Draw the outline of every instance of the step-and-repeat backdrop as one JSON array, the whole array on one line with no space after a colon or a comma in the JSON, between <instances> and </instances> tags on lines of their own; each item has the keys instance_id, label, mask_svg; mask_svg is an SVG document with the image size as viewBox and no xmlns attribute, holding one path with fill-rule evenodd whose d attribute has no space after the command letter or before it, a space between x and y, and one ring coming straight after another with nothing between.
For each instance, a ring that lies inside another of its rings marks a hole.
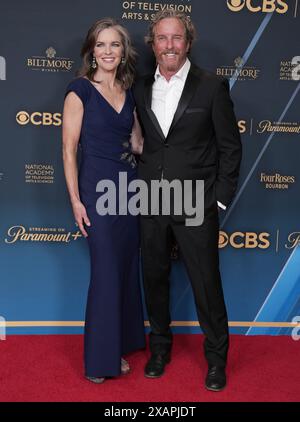
<instances>
[{"instance_id":1,"label":"step-and-repeat backdrop","mask_svg":"<svg viewBox=\"0 0 300 422\"><path fill-rule=\"evenodd\" d=\"M259 334L289 334L300 317L300 164L300 48L300 1L296 0L193 0L154 1L90 0L38 1L5 0L1 3L0 24L0 241L0 316L7 321L8 333L82 333L89 274L89 259L86 241L81 237L72 215L64 180L61 153L61 137L62 111L65 88L80 65L80 47L88 29L99 17L110 16L117 18L130 32L139 55L137 70L141 74L152 71L154 64L151 52L142 39L154 13L167 7L187 12L194 22L199 34L190 57L195 63L229 79L243 145L243 158L239 188L231 208L222 215L219 242L223 282L232 333ZM172 264L172 318L175 332L199 332L191 289L183 264L179 259Z\"/></svg>"}]
</instances>

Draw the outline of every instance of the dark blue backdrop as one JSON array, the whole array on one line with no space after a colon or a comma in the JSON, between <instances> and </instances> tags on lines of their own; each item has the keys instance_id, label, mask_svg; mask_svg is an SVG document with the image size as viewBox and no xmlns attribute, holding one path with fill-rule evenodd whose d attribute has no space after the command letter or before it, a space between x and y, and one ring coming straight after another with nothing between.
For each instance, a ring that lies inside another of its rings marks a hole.
<instances>
[{"instance_id":1,"label":"dark blue backdrop","mask_svg":"<svg viewBox=\"0 0 300 422\"><path fill-rule=\"evenodd\" d=\"M300 63L300 8L297 0L284 1L248 0L213 0L125 2L118 0L63 1L53 0L47 3L36 0L27 1L2 1L0 20L0 140L1 144L0 167L1 216L0 221L0 315L6 319L9 333L66 333L82 332L85 305L89 276L89 263L86 242L78 233L71 211L64 181L61 154L61 115L65 88L80 65L80 47L87 30L94 21L105 16L117 17L129 30L139 54L138 71L143 74L153 68L152 54L142 41L152 13L168 5L185 10L192 18L198 31L198 39L194 45L191 58L196 64L230 78L231 91L242 137L244 153L238 194L230 209L223 214L220 238L221 268L231 331L250 334L286 334L291 332L293 317L300 314L299 292L300 288L299 215L300 97L299 93ZM195 332L199 330L190 287L182 262L174 262L172 273L172 310L175 332Z\"/></svg>"}]
</instances>

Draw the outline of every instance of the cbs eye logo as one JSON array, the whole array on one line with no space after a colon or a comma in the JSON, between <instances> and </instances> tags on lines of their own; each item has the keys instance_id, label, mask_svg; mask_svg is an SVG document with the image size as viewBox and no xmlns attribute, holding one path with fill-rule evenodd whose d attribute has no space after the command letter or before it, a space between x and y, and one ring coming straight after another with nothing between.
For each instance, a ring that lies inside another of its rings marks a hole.
<instances>
[{"instance_id":1,"label":"cbs eye logo","mask_svg":"<svg viewBox=\"0 0 300 422\"><path fill-rule=\"evenodd\" d=\"M230 10L234 12L237 12L241 11L244 7L246 2L244 1L246 0L227 0L227 5Z\"/></svg>"},{"instance_id":2,"label":"cbs eye logo","mask_svg":"<svg viewBox=\"0 0 300 422\"><path fill-rule=\"evenodd\" d=\"M233 12L240 12L245 6L250 12L257 13L255 12L271 13L275 11L278 13L283 14L288 11L288 5L285 1L281 0L259 0L260 5L253 6L253 0L227 0L227 7Z\"/></svg>"},{"instance_id":3,"label":"cbs eye logo","mask_svg":"<svg viewBox=\"0 0 300 422\"><path fill-rule=\"evenodd\" d=\"M30 114L28 112L24 111L19 111L16 116L16 120L19 125L26 125L30 123L36 126L48 126L52 125L57 126L61 126L62 122L62 118L61 113L39 112L34 112Z\"/></svg>"}]
</instances>

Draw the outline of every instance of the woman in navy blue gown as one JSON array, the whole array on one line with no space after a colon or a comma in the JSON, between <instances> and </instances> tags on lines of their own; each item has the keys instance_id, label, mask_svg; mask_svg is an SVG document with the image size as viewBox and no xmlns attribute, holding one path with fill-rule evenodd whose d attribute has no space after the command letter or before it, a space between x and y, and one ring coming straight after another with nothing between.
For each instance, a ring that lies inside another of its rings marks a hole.
<instances>
[{"instance_id":1,"label":"woman in navy blue gown","mask_svg":"<svg viewBox=\"0 0 300 422\"><path fill-rule=\"evenodd\" d=\"M90 252L91 268L91 278L87 301L84 344L85 375L91 382L102 383L106 377L112 377L129 372L129 363L121 356L145 346L144 329L139 280L139 226L138 217L131 215L98 215L96 204L100 194L95 191L99 181L106 179L113 181L116 187L118 199L119 172L126 173L127 183L137 178L135 158L133 152L140 153L142 148L142 136L135 112L135 105L130 87L133 81L134 54L127 30L109 17L95 23L90 29L82 48L83 64L78 77L67 86L63 117L63 155L66 180L75 219L83 235L87 238ZM78 173L76 159L78 145L81 149L81 161Z\"/></svg>"}]
</instances>

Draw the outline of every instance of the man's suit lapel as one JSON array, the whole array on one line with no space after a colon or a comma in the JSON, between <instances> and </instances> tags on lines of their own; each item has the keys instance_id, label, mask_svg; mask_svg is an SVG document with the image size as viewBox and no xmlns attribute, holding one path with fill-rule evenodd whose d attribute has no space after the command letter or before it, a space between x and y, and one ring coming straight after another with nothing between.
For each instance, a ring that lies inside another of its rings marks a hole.
<instances>
[{"instance_id":1,"label":"man's suit lapel","mask_svg":"<svg viewBox=\"0 0 300 422\"><path fill-rule=\"evenodd\" d=\"M175 113L168 134L170 134L172 130L182 116L189 104L196 90L196 87L199 81L199 80L194 71L194 67L192 64L186 80L184 88Z\"/></svg>"},{"instance_id":2,"label":"man's suit lapel","mask_svg":"<svg viewBox=\"0 0 300 422\"><path fill-rule=\"evenodd\" d=\"M145 105L148 114L154 126L162 139L165 140L165 137L163 133L159 123L154 113L151 108L152 98L152 86L154 82L154 76L149 76L145 81L144 97Z\"/></svg>"}]
</instances>

